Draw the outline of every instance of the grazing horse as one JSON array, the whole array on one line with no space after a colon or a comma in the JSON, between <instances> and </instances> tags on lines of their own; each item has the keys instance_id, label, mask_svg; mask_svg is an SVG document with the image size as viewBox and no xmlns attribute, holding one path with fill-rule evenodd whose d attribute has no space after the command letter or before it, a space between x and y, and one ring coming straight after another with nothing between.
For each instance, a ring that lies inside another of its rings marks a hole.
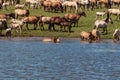
<instances>
[{"instance_id":1,"label":"grazing horse","mask_svg":"<svg viewBox=\"0 0 120 80\"><path fill-rule=\"evenodd\" d=\"M24 17L23 20L26 24L27 31L28 29L29 31L28 24L34 24L34 29L35 31L38 25L37 24L40 18L39 16L27 16L29 17Z\"/></svg>"},{"instance_id":2,"label":"grazing horse","mask_svg":"<svg viewBox=\"0 0 120 80\"><path fill-rule=\"evenodd\" d=\"M101 8L102 6L102 4L104 4L106 8L111 8L111 0L98 0L98 2L100 5Z\"/></svg>"},{"instance_id":3,"label":"grazing horse","mask_svg":"<svg viewBox=\"0 0 120 80\"><path fill-rule=\"evenodd\" d=\"M3 14L0 14L0 19L6 19L11 18L15 18L15 14L13 13L7 13Z\"/></svg>"},{"instance_id":4,"label":"grazing horse","mask_svg":"<svg viewBox=\"0 0 120 80\"><path fill-rule=\"evenodd\" d=\"M81 13L68 14L66 14L65 13L64 18L70 20L73 24L74 22L74 27L76 23L78 27L78 22L81 16L82 16L86 17L86 13L85 12L81 12Z\"/></svg>"},{"instance_id":5,"label":"grazing horse","mask_svg":"<svg viewBox=\"0 0 120 80\"><path fill-rule=\"evenodd\" d=\"M112 25L113 23L113 22L111 18L107 18L104 20L96 20L94 24L94 29L103 28L103 32L102 33L106 32L107 35L107 25L109 21Z\"/></svg>"},{"instance_id":6,"label":"grazing horse","mask_svg":"<svg viewBox=\"0 0 120 80\"><path fill-rule=\"evenodd\" d=\"M15 12L15 17L18 18L18 16L29 16L30 13L29 10L21 9L15 9L14 14Z\"/></svg>"},{"instance_id":7,"label":"grazing horse","mask_svg":"<svg viewBox=\"0 0 120 80\"><path fill-rule=\"evenodd\" d=\"M92 41L94 36L93 36L91 32L82 31L80 34L80 36L81 40L85 40L91 42Z\"/></svg>"},{"instance_id":8,"label":"grazing horse","mask_svg":"<svg viewBox=\"0 0 120 80\"><path fill-rule=\"evenodd\" d=\"M120 36L120 30L119 29L115 29L115 30L113 34L113 41L118 41Z\"/></svg>"},{"instance_id":9,"label":"grazing horse","mask_svg":"<svg viewBox=\"0 0 120 80\"><path fill-rule=\"evenodd\" d=\"M97 29L93 29L92 32L93 37L94 35L94 40L100 40L100 33Z\"/></svg>"}]
</instances>

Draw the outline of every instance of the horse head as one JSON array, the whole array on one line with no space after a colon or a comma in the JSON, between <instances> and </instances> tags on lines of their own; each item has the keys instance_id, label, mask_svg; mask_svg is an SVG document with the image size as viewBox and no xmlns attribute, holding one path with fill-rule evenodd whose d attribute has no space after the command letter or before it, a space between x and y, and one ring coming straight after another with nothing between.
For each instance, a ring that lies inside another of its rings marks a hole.
<instances>
[{"instance_id":1,"label":"horse head","mask_svg":"<svg viewBox=\"0 0 120 80\"><path fill-rule=\"evenodd\" d=\"M110 18L106 18L105 22L108 23L109 21L112 25L113 24L113 20Z\"/></svg>"},{"instance_id":2,"label":"horse head","mask_svg":"<svg viewBox=\"0 0 120 80\"><path fill-rule=\"evenodd\" d=\"M86 13L85 12L82 12L78 13L78 15L86 17Z\"/></svg>"}]
</instances>

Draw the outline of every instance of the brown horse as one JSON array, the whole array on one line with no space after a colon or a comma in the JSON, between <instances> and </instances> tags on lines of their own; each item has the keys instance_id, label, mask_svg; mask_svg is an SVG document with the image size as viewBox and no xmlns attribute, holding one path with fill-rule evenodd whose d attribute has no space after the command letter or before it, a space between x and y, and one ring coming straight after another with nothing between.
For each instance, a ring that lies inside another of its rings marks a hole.
<instances>
[{"instance_id":1,"label":"brown horse","mask_svg":"<svg viewBox=\"0 0 120 80\"><path fill-rule=\"evenodd\" d=\"M11 18L15 18L15 14L13 13L7 13L3 14L0 14L0 19L6 19Z\"/></svg>"},{"instance_id":2,"label":"brown horse","mask_svg":"<svg viewBox=\"0 0 120 80\"><path fill-rule=\"evenodd\" d=\"M100 40L100 33L97 29L93 29L92 32L93 37L94 35L94 40Z\"/></svg>"},{"instance_id":3,"label":"brown horse","mask_svg":"<svg viewBox=\"0 0 120 80\"><path fill-rule=\"evenodd\" d=\"M27 16L29 17L24 17L23 20L26 24L27 31L28 29L29 31L28 24L34 24L34 29L35 31L38 25L37 24L39 20L40 17L36 16Z\"/></svg>"},{"instance_id":4,"label":"brown horse","mask_svg":"<svg viewBox=\"0 0 120 80\"><path fill-rule=\"evenodd\" d=\"M80 34L80 35L81 40L85 41L83 40L91 42L92 41L94 36L93 36L91 32L82 31Z\"/></svg>"},{"instance_id":5,"label":"brown horse","mask_svg":"<svg viewBox=\"0 0 120 80\"><path fill-rule=\"evenodd\" d=\"M2 35L2 31L3 29L7 29L8 28L7 23L7 21L5 20L0 20L0 35Z\"/></svg>"},{"instance_id":6,"label":"brown horse","mask_svg":"<svg viewBox=\"0 0 120 80\"><path fill-rule=\"evenodd\" d=\"M52 2L50 1L44 1L40 4L43 6L44 11L51 11Z\"/></svg>"},{"instance_id":7,"label":"brown horse","mask_svg":"<svg viewBox=\"0 0 120 80\"><path fill-rule=\"evenodd\" d=\"M69 28L68 29L68 32L72 31L71 30L71 25L72 23L64 18L65 17L62 18L58 16L54 16L56 17L51 17L51 18L50 22L49 27L50 32L52 27L55 32L55 27L53 26L57 25L60 26L60 31L62 31L63 26L65 31L65 27Z\"/></svg>"},{"instance_id":8,"label":"brown horse","mask_svg":"<svg viewBox=\"0 0 120 80\"><path fill-rule=\"evenodd\" d=\"M97 8L97 0L88 0L90 1L91 9L92 11L95 7L96 6Z\"/></svg>"},{"instance_id":9,"label":"brown horse","mask_svg":"<svg viewBox=\"0 0 120 80\"><path fill-rule=\"evenodd\" d=\"M100 5L101 8L102 6L102 4L104 4L106 8L111 8L111 1L109 0L98 0L98 2Z\"/></svg>"},{"instance_id":10,"label":"brown horse","mask_svg":"<svg viewBox=\"0 0 120 80\"><path fill-rule=\"evenodd\" d=\"M78 27L78 22L81 16L82 16L86 17L86 13L85 12L81 12L81 13L68 14L66 14L65 13L64 18L70 20L73 24L74 22L74 27L76 23Z\"/></svg>"},{"instance_id":11,"label":"brown horse","mask_svg":"<svg viewBox=\"0 0 120 80\"><path fill-rule=\"evenodd\" d=\"M21 9L15 9L14 14L15 12L15 17L18 18L18 16L29 16L30 13L29 10Z\"/></svg>"},{"instance_id":12,"label":"brown horse","mask_svg":"<svg viewBox=\"0 0 120 80\"><path fill-rule=\"evenodd\" d=\"M50 21L51 17L43 16L41 16L39 20L39 23L41 30L44 30L44 24L50 24Z\"/></svg>"},{"instance_id":13,"label":"brown horse","mask_svg":"<svg viewBox=\"0 0 120 80\"><path fill-rule=\"evenodd\" d=\"M120 0L112 0L112 3L118 5L119 7L120 4Z\"/></svg>"},{"instance_id":14,"label":"brown horse","mask_svg":"<svg viewBox=\"0 0 120 80\"><path fill-rule=\"evenodd\" d=\"M56 12L61 11L63 14L63 7L61 3L57 1L54 2L53 1L51 7L53 12Z\"/></svg>"}]
</instances>

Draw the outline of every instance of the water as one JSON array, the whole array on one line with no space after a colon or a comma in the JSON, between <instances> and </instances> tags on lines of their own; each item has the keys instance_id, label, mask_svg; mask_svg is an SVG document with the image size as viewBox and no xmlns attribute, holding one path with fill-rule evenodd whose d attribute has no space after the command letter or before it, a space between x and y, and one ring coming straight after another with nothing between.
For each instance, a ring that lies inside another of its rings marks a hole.
<instances>
[{"instance_id":1,"label":"water","mask_svg":"<svg viewBox=\"0 0 120 80\"><path fill-rule=\"evenodd\" d=\"M18 40L0 40L0 80L120 80L120 44L113 43L111 40L103 41L105 42L95 43L83 43L76 39L77 40L69 40L65 39L61 41L63 42L59 44L51 43L45 43L38 40L22 40L16 39Z\"/></svg>"}]
</instances>

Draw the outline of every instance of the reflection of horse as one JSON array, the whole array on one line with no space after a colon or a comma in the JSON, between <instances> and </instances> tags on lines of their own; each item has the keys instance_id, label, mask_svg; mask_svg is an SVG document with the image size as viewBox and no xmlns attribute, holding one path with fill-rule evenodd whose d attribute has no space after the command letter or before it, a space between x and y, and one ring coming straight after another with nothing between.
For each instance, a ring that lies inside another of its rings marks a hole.
<instances>
[{"instance_id":1,"label":"reflection of horse","mask_svg":"<svg viewBox=\"0 0 120 80\"><path fill-rule=\"evenodd\" d=\"M109 21L112 25L113 23L113 22L111 18L107 18L104 20L96 20L94 24L94 29L103 28L103 32L102 32L103 34L106 30L106 35L107 33L107 25Z\"/></svg>"},{"instance_id":2,"label":"reflection of horse","mask_svg":"<svg viewBox=\"0 0 120 80\"><path fill-rule=\"evenodd\" d=\"M52 37L54 38L45 38L41 41L45 42L49 42L60 43L60 39L56 37Z\"/></svg>"},{"instance_id":3,"label":"reflection of horse","mask_svg":"<svg viewBox=\"0 0 120 80\"><path fill-rule=\"evenodd\" d=\"M85 12L81 12L81 13L68 14L66 14L65 13L64 18L70 20L73 24L74 22L74 27L76 23L78 27L78 22L81 16L82 16L86 17L86 13Z\"/></svg>"}]
</instances>

